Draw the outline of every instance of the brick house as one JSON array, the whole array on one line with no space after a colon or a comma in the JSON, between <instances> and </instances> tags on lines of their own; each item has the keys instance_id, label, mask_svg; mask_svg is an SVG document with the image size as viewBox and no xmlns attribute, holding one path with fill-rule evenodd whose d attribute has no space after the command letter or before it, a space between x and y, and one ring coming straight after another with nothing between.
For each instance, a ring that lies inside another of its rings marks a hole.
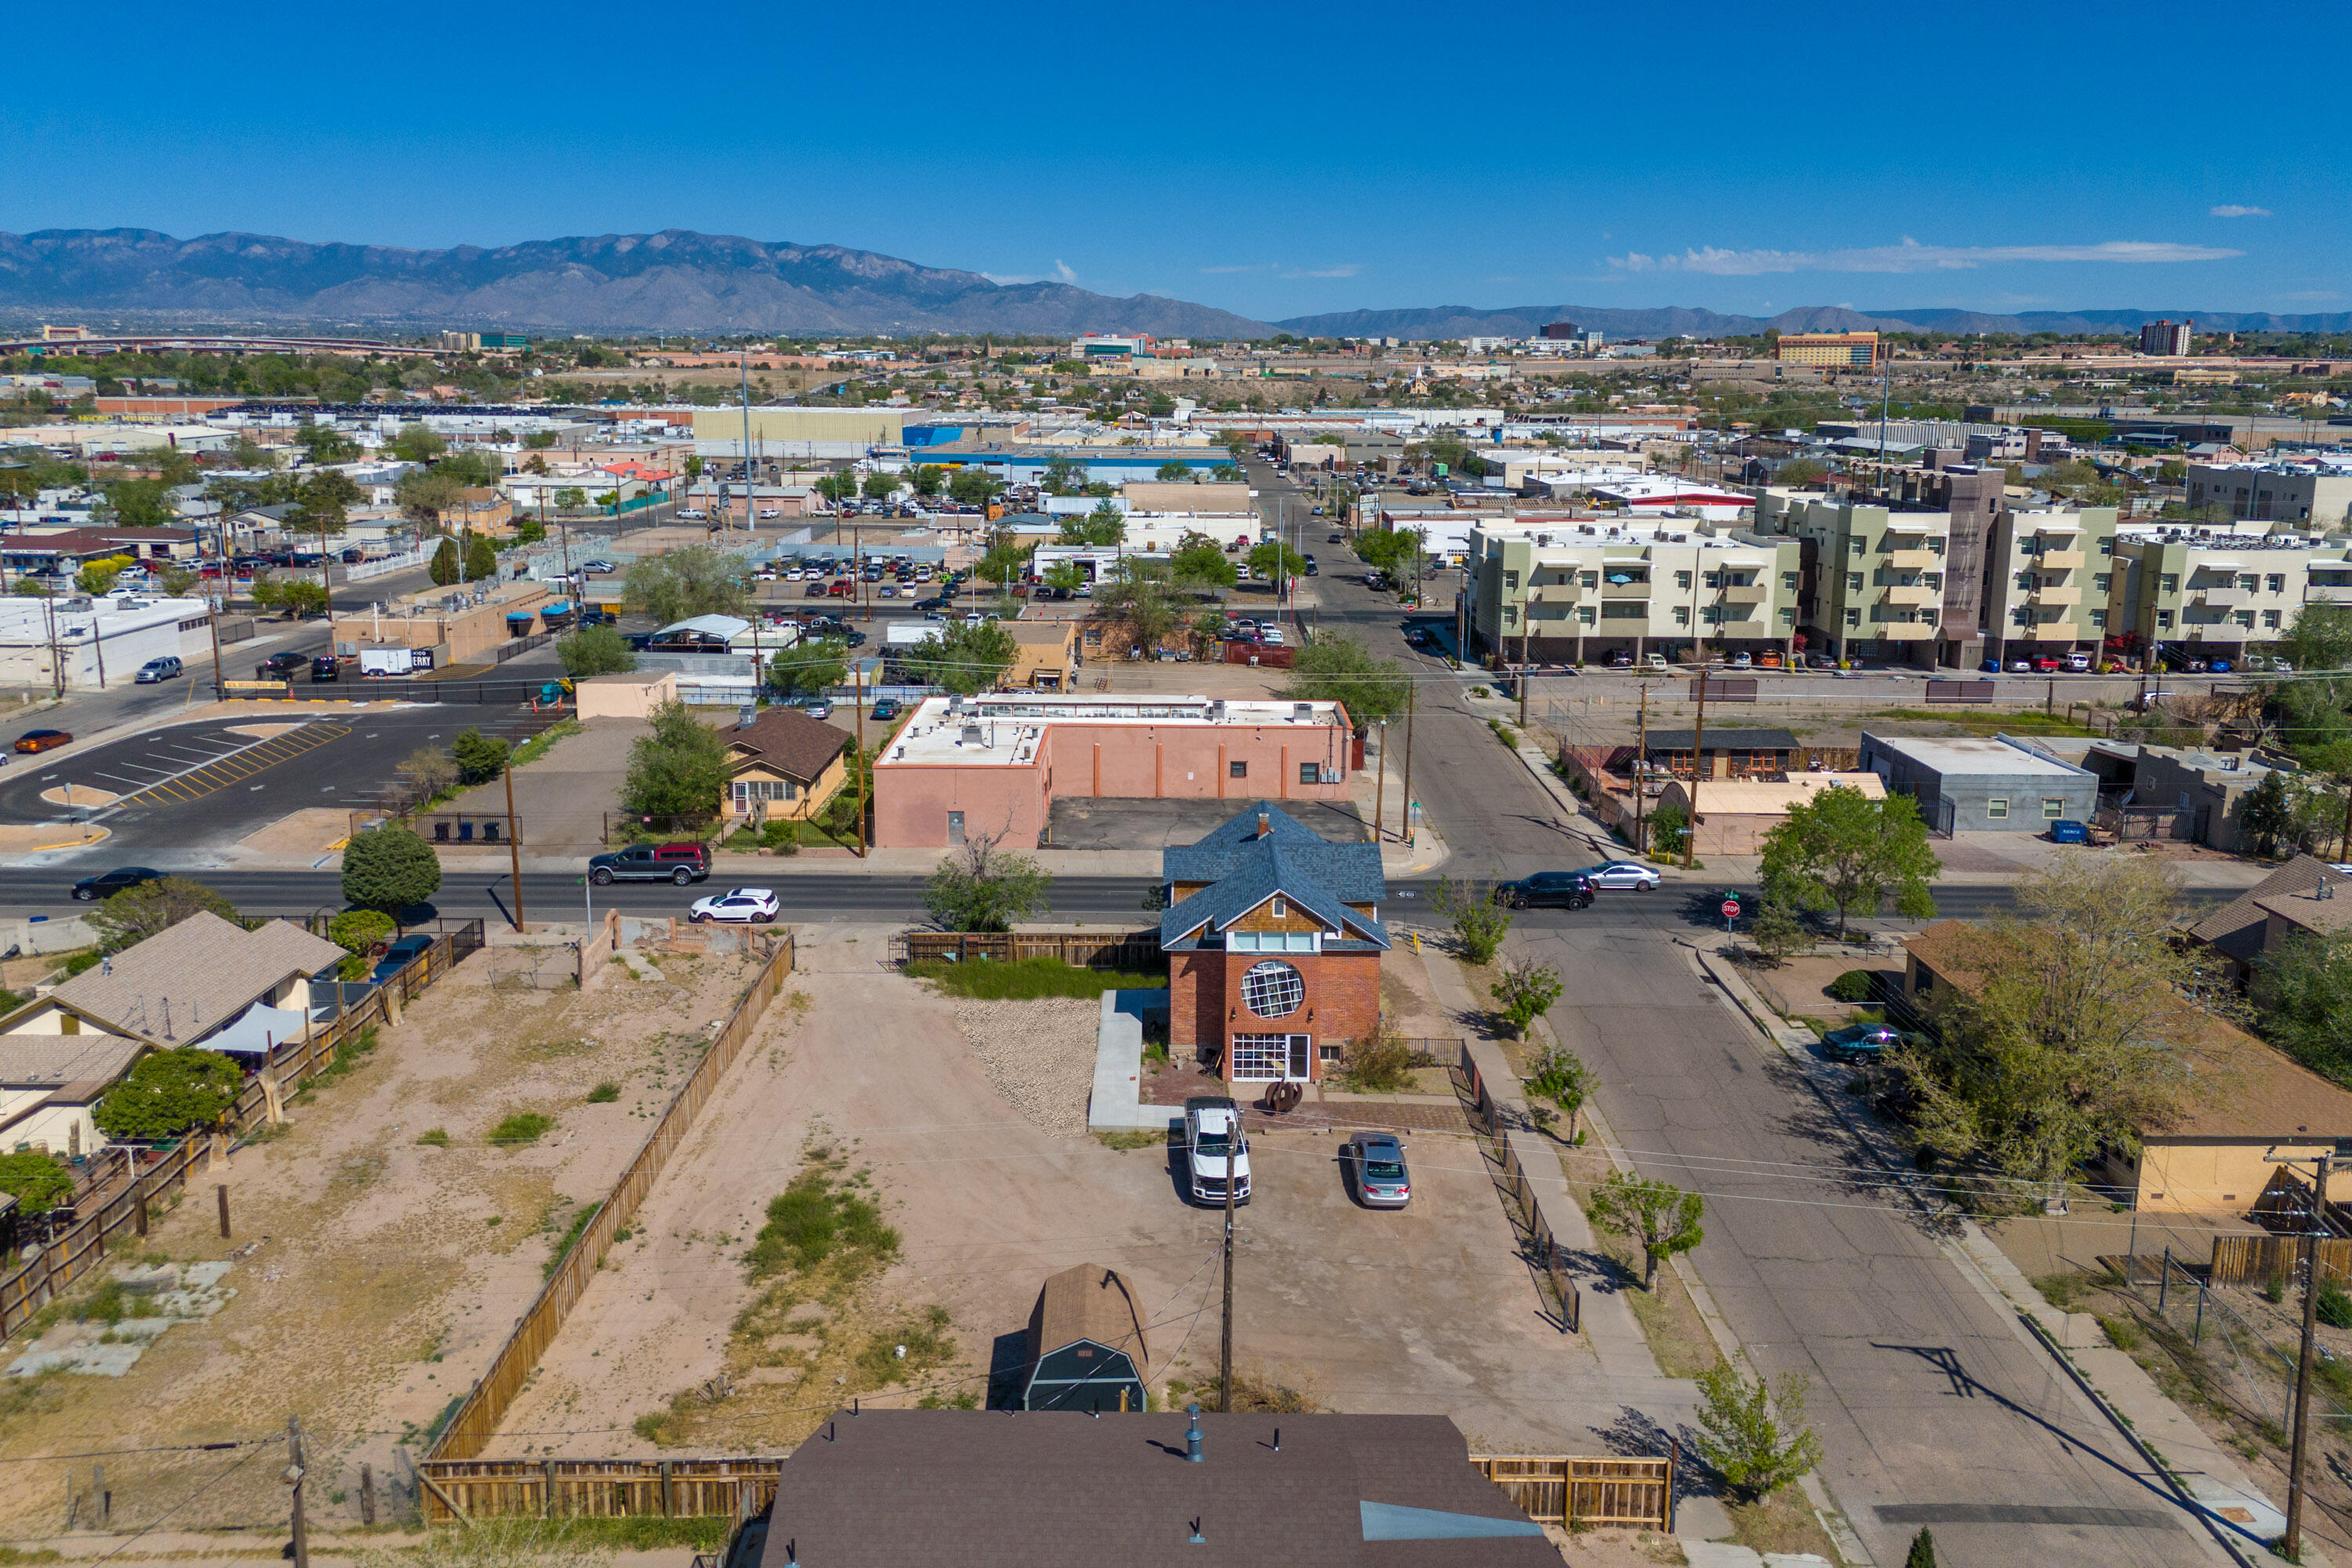
<instances>
[{"instance_id":1,"label":"brick house","mask_svg":"<svg viewBox=\"0 0 2352 1568\"><path fill-rule=\"evenodd\" d=\"M1268 802L1260 801L1194 844L1164 850L1161 945L1171 963L1171 1054L1217 1064L1227 1082L1317 1081L1343 1058L1349 1043L1374 1037L1380 1026L1380 963L1391 942L1378 916L1386 888L1377 844L1329 842Z\"/></svg>"}]
</instances>

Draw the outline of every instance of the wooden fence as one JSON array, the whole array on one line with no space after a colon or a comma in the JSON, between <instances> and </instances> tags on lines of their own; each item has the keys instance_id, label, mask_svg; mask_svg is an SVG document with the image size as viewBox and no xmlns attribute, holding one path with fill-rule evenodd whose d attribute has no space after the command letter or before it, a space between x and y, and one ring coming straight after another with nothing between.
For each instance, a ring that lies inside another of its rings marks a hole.
<instances>
[{"instance_id":1,"label":"wooden fence","mask_svg":"<svg viewBox=\"0 0 2352 1568\"><path fill-rule=\"evenodd\" d=\"M332 1063L338 1049L365 1028L386 1022L394 1007L418 994L483 944L482 922L478 919L438 937L432 947L384 984L370 991L329 1024L280 1045L242 1090L223 1119L223 1131L191 1134L168 1148L132 1155L137 1176L0 1279L0 1338L13 1333L64 1289L105 1263L110 1247L127 1232L136 1238L147 1232L150 1205L188 1186L196 1165L221 1153L227 1136L248 1129L267 1119L268 1100L262 1080L266 1074L282 1093L316 1076Z\"/></svg>"},{"instance_id":2,"label":"wooden fence","mask_svg":"<svg viewBox=\"0 0 2352 1568\"><path fill-rule=\"evenodd\" d=\"M2237 1235L2214 1237L2209 1279L2214 1283L2242 1283L2264 1281L2275 1277L2292 1279L2300 1271L2305 1243L2304 1237ZM2319 1242L2319 1260L2323 1271L2352 1279L2352 1238L2330 1237Z\"/></svg>"},{"instance_id":3,"label":"wooden fence","mask_svg":"<svg viewBox=\"0 0 2352 1568\"><path fill-rule=\"evenodd\" d=\"M970 962L980 958L1005 962L1051 957L1078 967L1143 971L1163 963L1157 929L1144 931L1075 930L1005 933L908 931L898 939L904 962Z\"/></svg>"},{"instance_id":4,"label":"wooden fence","mask_svg":"<svg viewBox=\"0 0 2352 1568\"><path fill-rule=\"evenodd\" d=\"M664 1460L616 1459L433 1460L419 1469L425 1516L430 1522L466 1522L495 1518L564 1518L691 1517L748 1519L770 1507L785 1461L775 1456Z\"/></svg>"},{"instance_id":5,"label":"wooden fence","mask_svg":"<svg viewBox=\"0 0 2352 1568\"><path fill-rule=\"evenodd\" d=\"M1578 1526L1601 1525L1633 1526L1670 1533L1675 1524L1674 1491L1679 1450L1665 1457L1595 1458L1539 1456L1472 1456L1470 1461L1533 1521Z\"/></svg>"},{"instance_id":6,"label":"wooden fence","mask_svg":"<svg viewBox=\"0 0 2352 1568\"><path fill-rule=\"evenodd\" d=\"M765 1011L793 972L795 944L789 933L782 935L748 992L692 1073L679 1089L572 1248L567 1253L419 1465L420 1476L437 1486L447 1464L478 1457L528 1377L599 1268L618 1230L628 1226L728 1069L747 1046Z\"/></svg>"},{"instance_id":7,"label":"wooden fence","mask_svg":"<svg viewBox=\"0 0 2352 1568\"><path fill-rule=\"evenodd\" d=\"M1558 1242L1514 1144L1515 1131L1505 1127L1501 1111L1487 1088L1465 1040L1460 1042L1454 1068L1475 1127L1497 1168L1494 1177L1497 1189L1527 1234L1525 1258L1544 1275L1560 1306L1562 1331L1570 1333L1580 1331L1580 1296L1568 1265L1569 1253Z\"/></svg>"}]
</instances>

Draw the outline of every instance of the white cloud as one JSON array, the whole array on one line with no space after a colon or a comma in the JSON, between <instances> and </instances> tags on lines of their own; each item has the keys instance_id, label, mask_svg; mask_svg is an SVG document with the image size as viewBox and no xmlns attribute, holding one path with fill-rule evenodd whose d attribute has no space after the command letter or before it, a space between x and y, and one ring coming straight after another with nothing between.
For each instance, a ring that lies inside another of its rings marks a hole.
<instances>
[{"instance_id":1,"label":"white cloud","mask_svg":"<svg viewBox=\"0 0 2352 1568\"><path fill-rule=\"evenodd\" d=\"M1259 269L1255 266L1244 264L1199 268L1200 272L1206 275L1221 275L1244 273Z\"/></svg>"},{"instance_id":2,"label":"white cloud","mask_svg":"<svg viewBox=\"0 0 2352 1568\"><path fill-rule=\"evenodd\" d=\"M1002 286L1013 286L1035 283L1045 280L1040 275L1024 275L997 274L983 271L981 275L992 283Z\"/></svg>"},{"instance_id":3,"label":"white cloud","mask_svg":"<svg viewBox=\"0 0 2352 1568\"><path fill-rule=\"evenodd\" d=\"M1073 284L1076 282L1078 274L1063 260L1057 258L1055 263L1055 274L1063 283Z\"/></svg>"},{"instance_id":4,"label":"white cloud","mask_svg":"<svg viewBox=\"0 0 2352 1568\"><path fill-rule=\"evenodd\" d=\"M1906 236L1899 245L1811 252L1735 250L1706 247L1655 257L1637 253L1609 258L1610 266L1632 272L1665 271L1734 276L1804 272L1913 273L1963 269L2010 262L2177 263L2221 259L2244 254L2237 250L2167 242L2116 241L2074 246L1949 247L1924 245Z\"/></svg>"},{"instance_id":5,"label":"white cloud","mask_svg":"<svg viewBox=\"0 0 2352 1568\"><path fill-rule=\"evenodd\" d=\"M2261 206L2225 204L2214 205L2209 209L2210 216L2227 218L2248 217L2266 217L2273 216L2271 210Z\"/></svg>"},{"instance_id":6,"label":"white cloud","mask_svg":"<svg viewBox=\"0 0 2352 1568\"><path fill-rule=\"evenodd\" d=\"M1362 271L1361 264L1338 264L1321 268L1309 269L1289 276L1322 279L1334 279L1353 278Z\"/></svg>"}]
</instances>

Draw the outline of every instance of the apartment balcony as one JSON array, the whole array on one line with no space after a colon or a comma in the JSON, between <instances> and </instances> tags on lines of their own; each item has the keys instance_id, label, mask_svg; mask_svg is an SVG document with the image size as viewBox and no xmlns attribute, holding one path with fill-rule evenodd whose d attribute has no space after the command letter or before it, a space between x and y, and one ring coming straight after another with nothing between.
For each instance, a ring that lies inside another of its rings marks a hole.
<instances>
[{"instance_id":1,"label":"apartment balcony","mask_svg":"<svg viewBox=\"0 0 2352 1568\"><path fill-rule=\"evenodd\" d=\"M1937 636L1937 625L1932 618L1915 622L1870 623L1861 629L1863 635L1878 640L1897 641L1932 640Z\"/></svg>"},{"instance_id":2,"label":"apartment balcony","mask_svg":"<svg viewBox=\"0 0 2352 1568\"><path fill-rule=\"evenodd\" d=\"M1912 571L1938 569L1943 563L1944 558L1940 552L1922 548L1896 548L1887 553L1885 559L1886 564L1896 570Z\"/></svg>"},{"instance_id":3,"label":"apartment balcony","mask_svg":"<svg viewBox=\"0 0 2352 1568\"><path fill-rule=\"evenodd\" d=\"M2305 596L2307 603L2352 604L2352 584L2314 584L2307 586Z\"/></svg>"},{"instance_id":4,"label":"apartment balcony","mask_svg":"<svg viewBox=\"0 0 2352 1568\"><path fill-rule=\"evenodd\" d=\"M2210 608L2223 609L2243 607L2251 601L2249 591L2234 586L2212 586L2192 585L2189 592L2190 603Z\"/></svg>"},{"instance_id":5,"label":"apartment balcony","mask_svg":"<svg viewBox=\"0 0 2352 1568\"><path fill-rule=\"evenodd\" d=\"M1750 605L1765 603L1770 597L1771 588L1768 583L1758 582L1746 584L1727 584L1720 590L1721 597L1727 604Z\"/></svg>"},{"instance_id":6,"label":"apartment balcony","mask_svg":"<svg viewBox=\"0 0 2352 1568\"><path fill-rule=\"evenodd\" d=\"M2074 549L2046 550L2033 559L2042 570L2068 570L2081 568L2088 563L2085 552Z\"/></svg>"},{"instance_id":7,"label":"apartment balcony","mask_svg":"<svg viewBox=\"0 0 2352 1568\"><path fill-rule=\"evenodd\" d=\"M1604 600L1645 599L1651 595L1653 584L1646 580L1623 584L1603 582L1601 587L1601 595Z\"/></svg>"},{"instance_id":8,"label":"apartment balcony","mask_svg":"<svg viewBox=\"0 0 2352 1568\"><path fill-rule=\"evenodd\" d=\"M2084 599L2080 585L2050 585L2046 584L2028 592L2027 602L2033 605L2045 607L2079 605Z\"/></svg>"},{"instance_id":9,"label":"apartment balcony","mask_svg":"<svg viewBox=\"0 0 2352 1568\"><path fill-rule=\"evenodd\" d=\"M1885 585L1881 594L1880 602L1889 605L1916 608L1938 605L1941 601L1941 590L1923 584L1898 584Z\"/></svg>"}]
</instances>

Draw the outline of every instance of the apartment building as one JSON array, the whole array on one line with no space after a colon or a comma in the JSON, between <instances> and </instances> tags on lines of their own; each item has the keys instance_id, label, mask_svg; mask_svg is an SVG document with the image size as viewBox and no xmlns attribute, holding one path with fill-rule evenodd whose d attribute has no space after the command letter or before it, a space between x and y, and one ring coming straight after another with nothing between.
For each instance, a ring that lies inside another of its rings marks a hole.
<instances>
[{"instance_id":1,"label":"apartment building","mask_svg":"<svg viewBox=\"0 0 2352 1568\"><path fill-rule=\"evenodd\" d=\"M2300 464L2271 463L2190 464L2187 476L2188 503L2191 509L2216 507L2241 520L2293 523L2315 534L2344 526L2352 505L2352 470Z\"/></svg>"},{"instance_id":2,"label":"apartment building","mask_svg":"<svg viewBox=\"0 0 2352 1568\"><path fill-rule=\"evenodd\" d=\"M2144 355L2165 356L2184 356L2189 353L2193 336L2193 320L2185 320L2177 323L2167 319L2142 323L2138 335L2138 352Z\"/></svg>"},{"instance_id":3,"label":"apartment building","mask_svg":"<svg viewBox=\"0 0 2352 1568\"><path fill-rule=\"evenodd\" d=\"M1488 521L1471 529L1465 593L1477 648L1544 663L1584 662L1615 654L1722 657L1788 652L1798 624L1796 604L1801 551L1797 541L1684 526L1588 520L1542 527Z\"/></svg>"},{"instance_id":4,"label":"apartment building","mask_svg":"<svg viewBox=\"0 0 2352 1568\"><path fill-rule=\"evenodd\" d=\"M1981 658L1997 661L2081 651L2096 653L2107 633L2116 567L2116 510L2110 507L2082 510L2001 510L1988 539L1983 580Z\"/></svg>"},{"instance_id":5,"label":"apartment building","mask_svg":"<svg viewBox=\"0 0 2352 1568\"><path fill-rule=\"evenodd\" d=\"M1776 340L1775 357L1784 362L1845 368L1875 368L1881 362L1883 352L1879 334L1875 331L1835 333L1783 333Z\"/></svg>"},{"instance_id":6,"label":"apartment building","mask_svg":"<svg viewBox=\"0 0 2352 1568\"><path fill-rule=\"evenodd\" d=\"M1945 618L1953 527L1950 512L1832 500L1817 493L1767 489L1758 493L1759 537L1792 541L1799 545L1800 586L1794 618L1810 649L1841 659L1864 659L1929 666L1938 662ZM1977 617L1972 610L1965 615L1965 633L1974 634Z\"/></svg>"},{"instance_id":7,"label":"apartment building","mask_svg":"<svg viewBox=\"0 0 2352 1568\"><path fill-rule=\"evenodd\" d=\"M2107 630L2128 650L2173 658L2238 659L2278 640L2305 602L2352 602L2352 549L2304 535L2152 525L2125 525L2116 531Z\"/></svg>"}]
</instances>

